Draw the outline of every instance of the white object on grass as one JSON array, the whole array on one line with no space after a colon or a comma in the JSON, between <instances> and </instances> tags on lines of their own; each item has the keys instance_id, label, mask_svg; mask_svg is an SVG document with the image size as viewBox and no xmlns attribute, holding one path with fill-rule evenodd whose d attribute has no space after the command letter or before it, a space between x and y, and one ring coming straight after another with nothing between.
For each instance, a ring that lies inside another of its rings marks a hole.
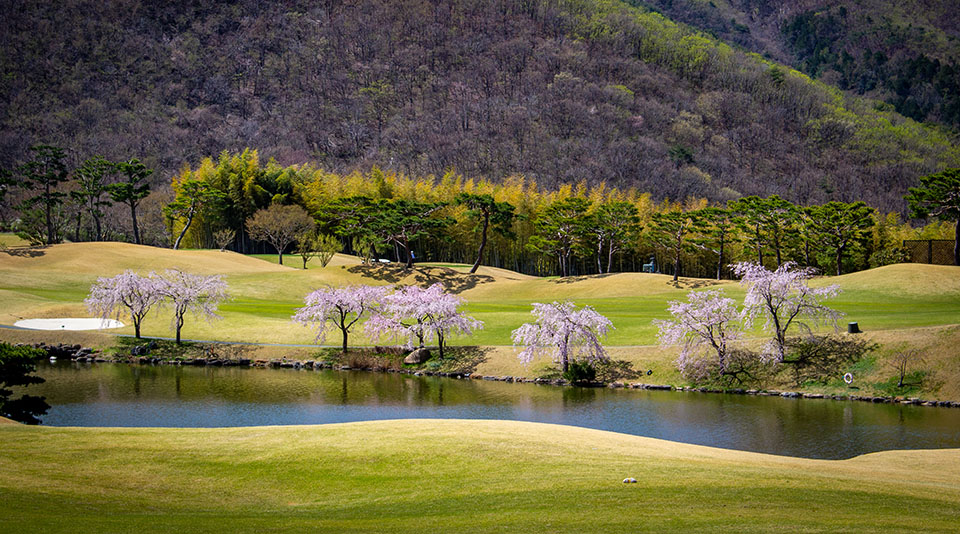
<instances>
[{"instance_id":1,"label":"white object on grass","mask_svg":"<svg viewBox=\"0 0 960 534\"><path fill-rule=\"evenodd\" d=\"M40 330L94 330L119 328L125 326L123 322L113 319L87 318L49 318L45 319L27 319L16 321L13 326L29 329Z\"/></svg>"}]
</instances>

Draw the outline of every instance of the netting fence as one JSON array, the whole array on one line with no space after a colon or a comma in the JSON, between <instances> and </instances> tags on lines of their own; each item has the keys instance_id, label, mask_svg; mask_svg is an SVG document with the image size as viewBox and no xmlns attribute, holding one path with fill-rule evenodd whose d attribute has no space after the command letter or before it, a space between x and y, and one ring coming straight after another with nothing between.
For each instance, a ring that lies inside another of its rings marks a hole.
<instances>
[{"instance_id":1,"label":"netting fence","mask_svg":"<svg viewBox=\"0 0 960 534\"><path fill-rule=\"evenodd\" d=\"M954 252L955 240L945 240L933 239L931 240L905 240L902 245L907 252L909 262L946 265L954 265Z\"/></svg>"}]
</instances>

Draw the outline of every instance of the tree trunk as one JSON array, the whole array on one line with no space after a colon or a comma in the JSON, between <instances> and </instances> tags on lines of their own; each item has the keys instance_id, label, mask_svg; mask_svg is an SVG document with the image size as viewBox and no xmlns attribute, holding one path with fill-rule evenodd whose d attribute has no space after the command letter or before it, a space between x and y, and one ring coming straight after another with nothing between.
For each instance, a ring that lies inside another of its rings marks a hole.
<instances>
[{"instance_id":1,"label":"tree trunk","mask_svg":"<svg viewBox=\"0 0 960 534\"><path fill-rule=\"evenodd\" d=\"M134 321L135 333L135 338L140 339L141 337L141 333L140 326L141 328L140 320L136 320Z\"/></svg>"},{"instance_id":2,"label":"tree trunk","mask_svg":"<svg viewBox=\"0 0 960 534\"><path fill-rule=\"evenodd\" d=\"M348 333L346 329L342 329L342 354L345 355L347 354L348 338Z\"/></svg>"},{"instance_id":3,"label":"tree trunk","mask_svg":"<svg viewBox=\"0 0 960 534\"><path fill-rule=\"evenodd\" d=\"M842 266L842 262L843 248L838 246L836 254L836 260L837 264L836 269L836 275L839 276L841 275Z\"/></svg>"},{"instance_id":4,"label":"tree trunk","mask_svg":"<svg viewBox=\"0 0 960 534\"><path fill-rule=\"evenodd\" d=\"M562 369L563 373L567 373L569 369L568 348L569 337L569 333L564 336L562 355Z\"/></svg>"},{"instance_id":5,"label":"tree trunk","mask_svg":"<svg viewBox=\"0 0 960 534\"><path fill-rule=\"evenodd\" d=\"M598 274L603 274L602 263L602 256L603 240L598 238L597 253L597 262Z\"/></svg>"},{"instance_id":6,"label":"tree trunk","mask_svg":"<svg viewBox=\"0 0 960 534\"><path fill-rule=\"evenodd\" d=\"M721 280L724 255L724 241L721 237L719 244L719 248L717 270L717 281Z\"/></svg>"},{"instance_id":7,"label":"tree trunk","mask_svg":"<svg viewBox=\"0 0 960 534\"><path fill-rule=\"evenodd\" d=\"M675 254L674 270L673 281L677 283L680 269L680 253L679 248Z\"/></svg>"},{"instance_id":8,"label":"tree trunk","mask_svg":"<svg viewBox=\"0 0 960 534\"><path fill-rule=\"evenodd\" d=\"M80 232L82 224L82 210L78 210L77 217L75 229L74 242L80 242Z\"/></svg>"},{"instance_id":9,"label":"tree trunk","mask_svg":"<svg viewBox=\"0 0 960 534\"><path fill-rule=\"evenodd\" d=\"M487 243L487 234L489 223L489 213L484 213L484 220L481 237L481 242L477 254L476 260L469 273L474 274L476 273L482 260L484 250Z\"/></svg>"},{"instance_id":10,"label":"tree trunk","mask_svg":"<svg viewBox=\"0 0 960 534\"><path fill-rule=\"evenodd\" d=\"M957 223L955 227L955 234L954 257L954 265L960 266L960 219L959 217Z\"/></svg>"},{"instance_id":11,"label":"tree trunk","mask_svg":"<svg viewBox=\"0 0 960 534\"><path fill-rule=\"evenodd\" d=\"M135 244L141 244L140 234L139 233L136 215L136 204L132 202L130 204L131 209L132 223Z\"/></svg>"},{"instance_id":12,"label":"tree trunk","mask_svg":"<svg viewBox=\"0 0 960 534\"><path fill-rule=\"evenodd\" d=\"M757 240L757 246L758 262L760 266L763 266L763 246L761 241L762 237L758 226L755 233Z\"/></svg>"},{"instance_id":13,"label":"tree trunk","mask_svg":"<svg viewBox=\"0 0 960 534\"><path fill-rule=\"evenodd\" d=\"M47 244L54 244L54 236L55 232L52 217L52 202L49 182L45 187L45 209L47 229Z\"/></svg>"},{"instance_id":14,"label":"tree trunk","mask_svg":"<svg viewBox=\"0 0 960 534\"><path fill-rule=\"evenodd\" d=\"M178 250L182 240L191 225L192 221L193 214L190 212L186 223L175 242L173 249ZM138 242L139 245L139 239Z\"/></svg>"},{"instance_id":15,"label":"tree trunk","mask_svg":"<svg viewBox=\"0 0 960 534\"><path fill-rule=\"evenodd\" d=\"M608 261L606 273L609 274L612 270L612 265L614 253L614 250L612 242L611 243L609 247L608 260Z\"/></svg>"},{"instance_id":16,"label":"tree trunk","mask_svg":"<svg viewBox=\"0 0 960 534\"><path fill-rule=\"evenodd\" d=\"M408 242L404 239L403 245L405 249L407 257L405 267L407 269L412 269L413 265L413 254Z\"/></svg>"},{"instance_id":17,"label":"tree trunk","mask_svg":"<svg viewBox=\"0 0 960 534\"><path fill-rule=\"evenodd\" d=\"M181 345L181 329L183 324L183 320L181 316L177 321L176 328L176 343L177 345Z\"/></svg>"}]
</instances>

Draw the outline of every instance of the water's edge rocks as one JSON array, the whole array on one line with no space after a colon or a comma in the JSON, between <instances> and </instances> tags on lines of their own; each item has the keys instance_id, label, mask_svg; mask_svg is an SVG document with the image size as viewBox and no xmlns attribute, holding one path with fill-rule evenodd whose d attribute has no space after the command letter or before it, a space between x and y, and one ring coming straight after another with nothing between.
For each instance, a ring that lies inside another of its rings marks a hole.
<instances>
[{"instance_id":1,"label":"water's edge rocks","mask_svg":"<svg viewBox=\"0 0 960 534\"><path fill-rule=\"evenodd\" d=\"M434 376L458 379L468 379L559 386L571 386L569 381L562 379L534 378L511 376L495 376L461 372L443 372L418 369L386 369L358 368L315 360L271 359L232 359L212 357L174 360L148 356L156 345L153 341L132 348L130 358L105 356L101 351L75 344L52 344L38 343L31 346L42 350L48 359L67 359L80 363L123 363L145 365L179 365L237 367L282 368L308 370L324 370L388 372L421 376ZM919 406L960 407L960 401L928 400L912 397L893 397L827 394L790 391L747 389L726 389L658 384L614 382L606 385L601 383L577 384L577 386L618 388L703 393L775 396L786 398L825 399L879 403L894 403ZM420 347L406 356L403 363L414 365L422 364L430 358L430 350Z\"/></svg>"}]
</instances>

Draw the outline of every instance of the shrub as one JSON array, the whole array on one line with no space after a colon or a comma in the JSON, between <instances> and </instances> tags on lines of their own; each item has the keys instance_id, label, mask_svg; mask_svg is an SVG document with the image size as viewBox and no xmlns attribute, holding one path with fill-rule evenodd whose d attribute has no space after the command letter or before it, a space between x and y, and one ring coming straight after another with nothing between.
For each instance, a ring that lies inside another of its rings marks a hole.
<instances>
[{"instance_id":1,"label":"shrub","mask_svg":"<svg viewBox=\"0 0 960 534\"><path fill-rule=\"evenodd\" d=\"M878 250L869 256L869 267L874 268L892 264L900 263L908 261L909 255L905 249L901 247L891 247Z\"/></svg>"},{"instance_id":2,"label":"shrub","mask_svg":"<svg viewBox=\"0 0 960 534\"><path fill-rule=\"evenodd\" d=\"M49 407L42 396L24 395L14 398L14 392L9 387L25 387L30 385L43 383L44 379L31 374L36 370L35 360L45 355L43 351L29 347L11 345L7 343L0 343L0 415L26 424L39 424L41 420L37 416L45 414Z\"/></svg>"},{"instance_id":3,"label":"shrub","mask_svg":"<svg viewBox=\"0 0 960 534\"><path fill-rule=\"evenodd\" d=\"M441 372L452 373L473 373L479 365L487 360L487 354L490 349L473 346L458 346L449 350L446 357L441 361L437 370Z\"/></svg>"},{"instance_id":4,"label":"shrub","mask_svg":"<svg viewBox=\"0 0 960 534\"><path fill-rule=\"evenodd\" d=\"M841 374L846 368L862 359L867 354L877 349L878 345L859 338L851 338L834 335L832 336L816 336L788 339L786 345L787 355L782 363L789 369L795 384L799 386L809 382L825 382Z\"/></svg>"},{"instance_id":5,"label":"shrub","mask_svg":"<svg viewBox=\"0 0 960 534\"><path fill-rule=\"evenodd\" d=\"M569 363L568 370L562 373L563 378L574 384L584 384L596 381L597 373L596 368L587 361L573 361Z\"/></svg>"},{"instance_id":6,"label":"shrub","mask_svg":"<svg viewBox=\"0 0 960 534\"><path fill-rule=\"evenodd\" d=\"M402 355L398 356L384 355L375 354L365 350L356 351L351 351L344 355L339 359L339 363L355 369L362 369L375 371L398 370L403 368Z\"/></svg>"},{"instance_id":7,"label":"shrub","mask_svg":"<svg viewBox=\"0 0 960 534\"><path fill-rule=\"evenodd\" d=\"M596 371L596 379L601 382L605 383L609 383L622 380L626 380L638 378L641 373L634 369L632 363L626 360L599 360L593 364Z\"/></svg>"},{"instance_id":8,"label":"shrub","mask_svg":"<svg viewBox=\"0 0 960 534\"><path fill-rule=\"evenodd\" d=\"M761 354L744 348L737 348L728 350L724 366L721 367L718 361L714 359L700 359L692 362L681 370L682 376L687 380L698 385L714 385L725 388L736 387L760 386L773 376L778 366L776 361Z\"/></svg>"}]
</instances>

